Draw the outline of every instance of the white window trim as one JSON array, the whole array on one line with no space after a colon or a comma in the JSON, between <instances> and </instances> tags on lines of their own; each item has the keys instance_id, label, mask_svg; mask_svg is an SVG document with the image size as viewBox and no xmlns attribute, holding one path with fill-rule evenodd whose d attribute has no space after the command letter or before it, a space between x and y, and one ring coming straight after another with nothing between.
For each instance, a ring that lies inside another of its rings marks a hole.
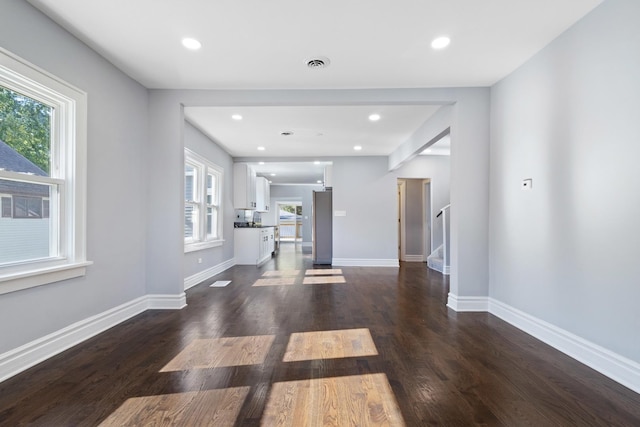
<instances>
[{"instance_id":1,"label":"white window trim","mask_svg":"<svg viewBox=\"0 0 640 427\"><path fill-rule=\"evenodd\" d=\"M188 163L194 165L199 174L197 178L199 196L197 201L199 205L198 232L198 239L193 241L185 241L184 246L184 253L192 252L215 247L222 246L224 242L223 229L223 206L224 170L219 166L195 152L185 147L184 152L184 164ZM207 239L206 226L206 209L207 207L205 190L206 176L211 173L217 175L218 195L219 199L218 208L217 235L217 239Z\"/></svg>"},{"instance_id":2,"label":"white window trim","mask_svg":"<svg viewBox=\"0 0 640 427\"><path fill-rule=\"evenodd\" d=\"M36 93L36 99L55 105L57 114L60 118L52 124L52 132L56 132L58 141L66 142L56 150L52 150L52 154L61 156L53 163L60 166L61 172L56 178L32 177L36 180L52 183L64 182L60 196L60 214L58 230L61 246L58 250L59 257L12 264L0 268L0 294L16 291L85 275L87 266L93 264L86 257L86 157L87 135L87 94L32 64L5 50L0 47L0 81L5 87L29 95ZM16 174L0 170L0 177L16 179Z\"/></svg>"}]
</instances>

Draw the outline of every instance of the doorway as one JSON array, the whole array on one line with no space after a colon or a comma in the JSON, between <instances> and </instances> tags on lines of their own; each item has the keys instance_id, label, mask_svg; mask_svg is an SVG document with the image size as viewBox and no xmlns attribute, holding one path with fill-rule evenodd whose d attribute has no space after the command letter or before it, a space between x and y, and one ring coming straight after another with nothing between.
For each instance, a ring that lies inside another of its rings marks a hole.
<instances>
[{"instance_id":1,"label":"doorway","mask_svg":"<svg viewBox=\"0 0 640 427\"><path fill-rule=\"evenodd\" d=\"M426 178L401 178L397 180L398 198L398 256L400 261L407 262L425 262L431 251L431 180Z\"/></svg>"},{"instance_id":2,"label":"doorway","mask_svg":"<svg viewBox=\"0 0 640 427\"><path fill-rule=\"evenodd\" d=\"M302 242L302 202L277 202L278 226L279 226L280 240L283 242Z\"/></svg>"}]
</instances>

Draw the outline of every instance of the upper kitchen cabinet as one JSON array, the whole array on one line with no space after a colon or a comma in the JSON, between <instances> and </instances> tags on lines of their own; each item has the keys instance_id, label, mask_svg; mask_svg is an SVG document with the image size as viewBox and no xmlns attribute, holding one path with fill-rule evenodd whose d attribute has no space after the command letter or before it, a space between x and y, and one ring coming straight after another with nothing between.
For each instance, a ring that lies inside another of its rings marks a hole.
<instances>
[{"instance_id":1,"label":"upper kitchen cabinet","mask_svg":"<svg viewBox=\"0 0 640 427\"><path fill-rule=\"evenodd\" d=\"M257 206L256 195L256 174L253 168L244 163L234 163L234 208L239 209L256 210Z\"/></svg>"},{"instance_id":2,"label":"upper kitchen cabinet","mask_svg":"<svg viewBox=\"0 0 640 427\"><path fill-rule=\"evenodd\" d=\"M270 208L270 185L267 179L263 177L256 177L256 199L257 205L256 210L259 212L269 212Z\"/></svg>"}]
</instances>

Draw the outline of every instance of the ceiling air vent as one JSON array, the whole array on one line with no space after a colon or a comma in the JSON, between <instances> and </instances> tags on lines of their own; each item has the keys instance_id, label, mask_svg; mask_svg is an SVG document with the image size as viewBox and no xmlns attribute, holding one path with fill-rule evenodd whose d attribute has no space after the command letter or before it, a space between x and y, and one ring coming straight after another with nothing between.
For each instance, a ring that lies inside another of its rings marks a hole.
<instances>
[{"instance_id":1,"label":"ceiling air vent","mask_svg":"<svg viewBox=\"0 0 640 427\"><path fill-rule=\"evenodd\" d=\"M283 136L289 136L293 135L293 132L291 131L284 131L280 132L280 135Z\"/></svg>"},{"instance_id":2,"label":"ceiling air vent","mask_svg":"<svg viewBox=\"0 0 640 427\"><path fill-rule=\"evenodd\" d=\"M315 69L320 69L328 67L330 63L329 59L325 57L317 57L307 60L306 64L308 68Z\"/></svg>"}]
</instances>

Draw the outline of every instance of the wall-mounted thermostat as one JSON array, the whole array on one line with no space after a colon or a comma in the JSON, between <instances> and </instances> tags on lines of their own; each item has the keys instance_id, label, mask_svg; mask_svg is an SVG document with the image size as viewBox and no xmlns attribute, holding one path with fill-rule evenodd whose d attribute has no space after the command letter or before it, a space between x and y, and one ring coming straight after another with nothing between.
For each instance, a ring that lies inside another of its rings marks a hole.
<instances>
[{"instance_id":1,"label":"wall-mounted thermostat","mask_svg":"<svg viewBox=\"0 0 640 427\"><path fill-rule=\"evenodd\" d=\"M532 188L532 179L530 178L523 180L521 186L522 190L531 190Z\"/></svg>"}]
</instances>

